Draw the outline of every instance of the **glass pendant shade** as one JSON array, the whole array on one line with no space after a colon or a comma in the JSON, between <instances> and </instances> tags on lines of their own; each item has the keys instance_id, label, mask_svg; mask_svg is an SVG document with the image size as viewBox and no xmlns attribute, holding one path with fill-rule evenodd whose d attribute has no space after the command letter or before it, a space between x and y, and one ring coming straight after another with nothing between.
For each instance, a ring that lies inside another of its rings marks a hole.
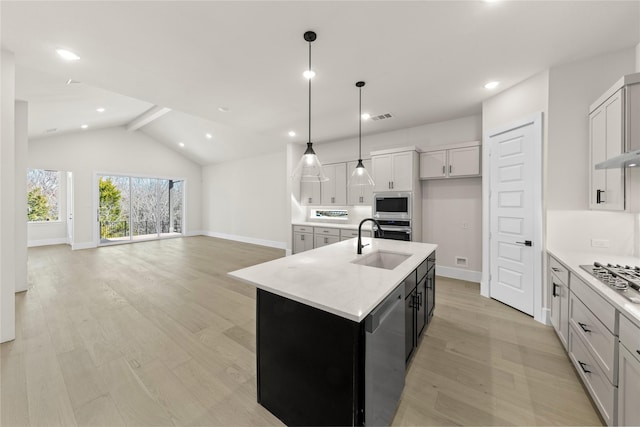
<instances>
[{"instance_id":1,"label":"glass pendant shade","mask_svg":"<svg viewBox=\"0 0 640 427\"><path fill-rule=\"evenodd\" d=\"M294 170L293 175L294 179L298 179L302 182L322 182L327 181L330 179L324 174L322 166L317 156L312 147L312 142L307 142L307 148Z\"/></svg>"},{"instance_id":2,"label":"glass pendant shade","mask_svg":"<svg viewBox=\"0 0 640 427\"><path fill-rule=\"evenodd\" d=\"M358 186L374 186L374 182L371 176L364 166L361 157L361 130L363 117L362 114L362 88L366 83L362 81L358 81L355 86L359 88L359 155L358 162L349 180L349 186L353 187Z\"/></svg>"},{"instance_id":3,"label":"glass pendant shade","mask_svg":"<svg viewBox=\"0 0 640 427\"><path fill-rule=\"evenodd\" d=\"M374 182L371 176L364 166L360 158L356 167L352 173L349 182L349 186L364 186L366 185L373 186Z\"/></svg>"}]
</instances>

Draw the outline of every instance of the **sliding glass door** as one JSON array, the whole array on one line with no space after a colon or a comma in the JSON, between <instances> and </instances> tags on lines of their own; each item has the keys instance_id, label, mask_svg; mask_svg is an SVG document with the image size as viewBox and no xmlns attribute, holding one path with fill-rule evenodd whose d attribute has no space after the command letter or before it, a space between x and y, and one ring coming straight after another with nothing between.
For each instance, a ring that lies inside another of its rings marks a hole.
<instances>
[{"instance_id":1,"label":"sliding glass door","mask_svg":"<svg viewBox=\"0 0 640 427\"><path fill-rule=\"evenodd\" d=\"M155 178L104 175L99 177L99 228L100 244L106 244L136 240L146 240L179 235L182 235L183 201L183 181Z\"/></svg>"}]
</instances>

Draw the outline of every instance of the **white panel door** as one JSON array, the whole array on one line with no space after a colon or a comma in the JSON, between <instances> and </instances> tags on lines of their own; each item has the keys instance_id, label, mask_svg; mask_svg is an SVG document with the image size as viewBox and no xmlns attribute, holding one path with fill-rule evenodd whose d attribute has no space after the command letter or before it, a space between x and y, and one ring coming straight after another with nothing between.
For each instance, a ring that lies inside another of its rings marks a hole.
<instances>
[{"instance_id":1,"label":"white panel door","mask_svg":"<svg viewBox=\"0 0 640 427\"><path fill-rule=\"evenodd\" d=\"M527 314L533 315L534 307L534 253L532 240L534 235L534 180L535 173L533 169L534 127L530 124L490 137L491 161L490 226L490 250L491 254L490 283L490 296Z\"/></svg>"},{"instance_id":2,"label":"white panel door","mask_svg":"<svg viewBox=\"0 0 640 427\"><path fill-rule=\"evenodd\" d=\"M74 210L73 187L73 183L72 172L67 172L67 186L66 184L67 198L66 202L67 210L67 236L69 245L73 245L74 228L73 215Z\"/></svg>"}]
</instances>

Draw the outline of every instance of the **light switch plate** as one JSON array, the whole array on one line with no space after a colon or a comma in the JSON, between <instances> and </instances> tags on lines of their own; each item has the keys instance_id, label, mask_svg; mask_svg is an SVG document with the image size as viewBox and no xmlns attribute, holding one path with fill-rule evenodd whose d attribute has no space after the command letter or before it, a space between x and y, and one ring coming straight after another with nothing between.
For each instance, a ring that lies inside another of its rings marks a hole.
<instances>
[{"instance_id":1,"label":"light switch plate","mask_svg":"<svg viewBox=\"0 0 640 427\"><path fill-rule=\"evenodd\" d=\"M607 239L598 239L592 238L591 241L591 245L592 247L607 248L609 247L609 240Z\"/></svg>"}]
</instances>

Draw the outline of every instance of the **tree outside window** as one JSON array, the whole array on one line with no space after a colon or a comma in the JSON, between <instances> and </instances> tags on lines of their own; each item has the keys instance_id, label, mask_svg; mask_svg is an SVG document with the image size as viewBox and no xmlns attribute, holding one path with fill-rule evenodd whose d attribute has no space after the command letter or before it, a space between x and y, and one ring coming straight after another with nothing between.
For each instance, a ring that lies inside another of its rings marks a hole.
<instances>
[{"instance_id":1,"label":"tree outside window","mask_svg":"<svg viewBox=\"0 0 640 427\"><path fill-rule=\"evenodd\" d=\"M29 222L55 221L59 221L59 202L60 172L40 169L29 169L27 173L27 197L28 209L27 218Z\"/></svg>"}]
</instances>

